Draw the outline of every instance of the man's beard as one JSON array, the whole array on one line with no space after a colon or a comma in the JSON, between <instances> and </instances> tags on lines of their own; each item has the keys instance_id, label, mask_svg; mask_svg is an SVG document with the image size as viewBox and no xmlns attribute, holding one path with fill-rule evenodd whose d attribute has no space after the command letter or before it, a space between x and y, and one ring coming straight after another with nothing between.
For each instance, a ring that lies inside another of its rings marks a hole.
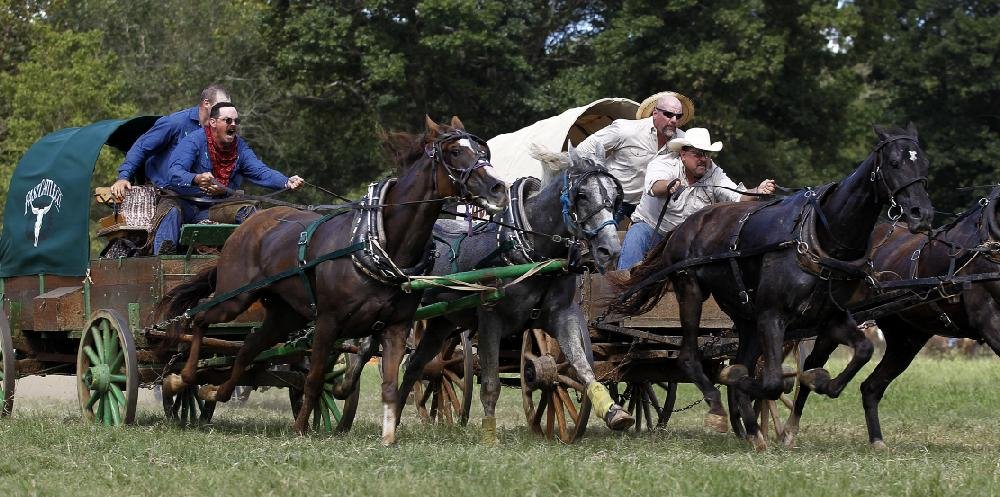
<instances>
[{"instance_id":1,"label":"man's beard","mask_svg":"<svg viewBox=\"0 0 1000 497\"><path fill-rule=\"evenodd\" d=\"M676 127L663 126L661 129L661 134L668 140L674 138L676 134Z\"/></svg>"}]
</instances>

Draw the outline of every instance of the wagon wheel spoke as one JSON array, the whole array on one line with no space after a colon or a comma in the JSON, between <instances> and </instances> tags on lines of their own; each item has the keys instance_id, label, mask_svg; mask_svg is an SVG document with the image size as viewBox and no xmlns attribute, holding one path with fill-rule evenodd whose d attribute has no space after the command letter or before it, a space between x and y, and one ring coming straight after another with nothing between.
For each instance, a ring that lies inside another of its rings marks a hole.
<instances>
[{"instance_id":1,"label":"wagon wheel spoke","mask_svg":"<svg viewBox=\"0 0 1000 497\"><path fill-rule=\"evenodd\" d=\"M568 436L567 423L566 421L567 411L564 406L561 395L558 394L559 390L558 388L556 389L557 395L552 395L553 404L553 408L552 410L558 424L559 436L560 440L567 440Z\"/></svg>"},{"instance_id":2,"label":"wagon wheel spoke","mask_svg":"<svg viewBox=\"0 0 1000 497\"><path fill-rule=\"evenodd\" d=\"M352 354L342 353L336 355L331 362L327 364L323 377L323 383L310 414L313 429L329 432L346 432L352 427L357 407L360 389L360 385L355 385L354 389L347 394L345 399L338 399L332 392L341 390L338 387L349 379L347 374L353 366L362 367L363 365L351 362L361 359ZM299 387L289 389L289 396L293 412L293 416L297 416L302 408L304 395L303 391ZM304 378L309 372L301 365L293 366L295 371L302 373L304 386Z\"/></svg>"},{"instance_id":3,"label":"wagon wheel spoke","mask_svg":"<svg viewBox=\"0 0 1000 497\"><path fill-rule=\"evenodd\" d=\"M134 423L139 380L135 346L132 333L125 320L116 311L100 310L93 314L85 328L87 332L82 335L78 346L77 363L77 387L81 409L85 417L100 424L114 426Z\"/></svg>"},{"instance_id":4,"label":"wagon wheel spoke","mask_svg":"<svg viewBox=\"0 0 1000 497\"><path fill-rule=\"evenodd\" d=\"M559 372L571 372L558 346L558 342L540 330L525 331L522 338L521 361L521 386L522 398L527 421L532 432L544 435L548 438L557 437L567 443L571 443L581 435L585 429L591 407L589 399L584 394L586 388L569 374L559 374ZM529 364L533 373L529 376Z\"/></svg>"}]
</instances>

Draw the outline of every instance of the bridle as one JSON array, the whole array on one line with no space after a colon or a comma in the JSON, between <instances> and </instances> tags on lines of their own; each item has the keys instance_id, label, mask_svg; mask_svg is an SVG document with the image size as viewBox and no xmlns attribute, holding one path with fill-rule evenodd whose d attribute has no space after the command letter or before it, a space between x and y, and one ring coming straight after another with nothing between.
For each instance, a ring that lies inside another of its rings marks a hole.
<instances>
[{"instance_id":1,"label":"bridle","mask_svg":"<svg viewBox=\"0 0 1000 497\"><path fill-rule=\"evenodd\" d=\"M927 176L917 176L895 188L890 187L882 170L882 157L881 150L888 144L900 140L909 140L915 143L919 149L919 144L916 137L901 135L887 138L878 143L872 152L875 157L874 162L875 166L870 175L870 181L874 183L877 179L881 180L882 185L889 194L890 207L888 209L887 214L890 219L894 221L898 220L902 214L902 208L897 201L896 197L898 193L916 183L922 183L926 190ZM893 209L897 209L894 216Z\"/></svg>"},{"instance_id":2,"label":"bridle","mask_svg":"<svg viewBox=\"0 0 1000 497\"><path fill-rule=\"evenodd\" d=\"M615 227L622 212L623 194L622 183L605 168L598 168L586 171L573 177L568 170L563 174L563 187L560 193L560 199L562 206L562 215L565 224L573 236L589 240L595 238L601 230L610 225ZM576 199L582 186L590 177L606 177L611 179L615 186L615 195L612 199L601 181L597 181L602 197L602 206L585 216L578 216L576 212ZM612 217L594 229L588 229L584 226L591 218L604 210L611 210Z\"/></svg>"},{"instance_id":3,"label":"bridle","mask_svg":"<svg viewBox=\"0 0 1000 497\"><path fill-rule=\"evenodd\" d=\"M444 168L447 175L455 188L459 190L459 197L466 201L470 201L478 197L471 194L467 184L472 173L479 168L490 166L490 152L487 142L479 137L463 131L454 130L440 135L431 143L425 145L425 154L431 161L432 165L435 169L434 180L434 192L438 191L436 168L440 166ZM482 147L477 152L478 157L475 163L470 167L463 169L453 167L445 160L442 146L447 143L463 139L464 138L476 143Z\"/></svg>"}]
</instances>

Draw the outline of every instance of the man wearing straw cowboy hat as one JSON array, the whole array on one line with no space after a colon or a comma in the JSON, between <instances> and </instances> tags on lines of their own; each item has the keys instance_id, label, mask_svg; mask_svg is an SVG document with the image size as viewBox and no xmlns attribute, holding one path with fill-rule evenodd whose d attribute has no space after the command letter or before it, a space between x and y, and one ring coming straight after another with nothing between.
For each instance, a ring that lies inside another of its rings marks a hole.
<instances>
[{"instance_id":1,"label":"man wearing straw cowboy hat","mask_svg":"<svg viewBox=\"0 0 1000 497\"><path fill-rule=\"evenodd\" d=\"M666 144L671 139L684 136L684 132L678 127L690 121L694 114L694 105L690 99L676 92L664 91L646 98L639 106L635 120L619 119L588 137L577 146L577 152L605 164L609 170L623 185L625 217L631 215L640 201L647 166L654 157L667 153Z\"/></svg>"},{"instance_id":2,"label":"man wearing straw cowboy hat","mask_svg":"<svg viewBox=\"0 0 1000 497\"><path fill-rule=\"evenodd\" d=\"M709 132L706 128L690 128L684 136L669 140L667 147L672 153L657 156L649 163L644 180L644 188L640 202L632 217L633 224L629 227L622 245L618 269L629 269L643 260L646 252L664 238L691 214L713 203L753 200L756 196L743 194L745 187L734 183L712 159L713 154L723 149L720 141L712 142ZM771 194L776 189L773 179L766 179L748 193Z\"/></svg>"}]
</instances>

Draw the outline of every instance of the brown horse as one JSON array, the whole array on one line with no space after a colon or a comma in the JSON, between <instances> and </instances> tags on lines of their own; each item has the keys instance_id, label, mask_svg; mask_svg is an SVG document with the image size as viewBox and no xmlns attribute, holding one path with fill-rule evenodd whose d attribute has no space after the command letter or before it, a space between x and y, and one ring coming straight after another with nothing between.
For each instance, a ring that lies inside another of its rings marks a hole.
<instances>
[{"instance_id":1,"label":"brown horse","mask_svg":"<svg viewBox=\"0 0 1000 497\"><path fill-rule=\"evenodd\" d=\"M240 375L258 353L286 337L289 331L301 329L311 320L315 323L310 362L313 366L305 379L304 400L293 427L304 434L323 384L324 367L337 340L382 334L384 359L398 364L405 347L405 338L421 298L420 292L405 293L400 286L411 274L421 274L429 267L430 233L445 201L459 198L494 212L504 209L508 201L505 184L490 174L489 153L484 141L467 133L456 116L448 127L426 119L426 132L419 136L396 133L383 136L386 145L404 168L398 180L372 187L364 205L350 213L321 219L320 214L280 206L259 212L242 224L224 245L217 266L198 274L194 280L171 290L160 304L164 317L179 315L213 291L221 296L350 246L364 246L361 250L324 262L305 272L306 278L293 276L270 282L265 286L235 295L204 311L195 313L187 323L192 329L192 346L181 376L186 385L197 384L196 369L202 335L209 324L231 321L259 299L267 312L261 328L250 334L236 357L230 379L218 388L215 400L228 401ZM384 371L382 395L384 405L383 444L394 444L398 399L396 393L396 371Z\"/></svg>"},{"instance_id":2,"label":"brown horse","mask_svg":"<svg viewBox=\"0 0 1000 497\"><path fill-rule=\"evenodd\" d=\"M878 365L861 386L862 398L870 442L875 449L885 449L878 413L879 402L890 383L906 369L916 355L933 335L968 338L984 341L1000 356L1000 283L997 279L1000 266L1000 186L961 217L927 235L916 235L893 229L891 225L880 225L871 238L874 268L881 282L912 278L949 279L949 274L958 277L976 275L988 277L963 289L948 289L944 286L904 290L895 298L904 303L920 304L898 313L883 316L875 319L885 338L885 353ZM796 423L802 412L808 391L803 388L795 402L792 418ZM821 365L827 357L820 357L809 366Z\"/></svg>"},{"instance_id":3,"label":"brown horse","mask_svg":"<svg viewBox=\"0 0 1000 497\"><path fill-rule=\"evenodd\" d=\"M666 278L671 279L679 302L683 336L678 362L703 393L710 407L708 420L713 425L725 422L720 393L702 369L697 342L702 303L711 295L732 319L741 341L735 362L723 371L719 380L735 389L738 407L747 436L759 450L767 447L748 399L777 399L783 390L782 351L784 340L819 335L852 344L856 354L842 375L823 384L819 392L835 397L871 356L871 346L843 306L868 274L867 246L869 237L884 205L890 204L891 215L905 215L910 231L928 230L933 208L924 188L929 163L919 145L916 131L912 125L905 130L875 128L880 143L852 174L835 184L802 192L780 201L727 203L711 206L692 215L639 266L634 267L625 292L613 309L629 316L649 311L666 292ZM762 378L750 377L748 369L760 354L765 359ZM812 377L822 377L821 371L812 371Z\"/></svg>"}]
</instances>

